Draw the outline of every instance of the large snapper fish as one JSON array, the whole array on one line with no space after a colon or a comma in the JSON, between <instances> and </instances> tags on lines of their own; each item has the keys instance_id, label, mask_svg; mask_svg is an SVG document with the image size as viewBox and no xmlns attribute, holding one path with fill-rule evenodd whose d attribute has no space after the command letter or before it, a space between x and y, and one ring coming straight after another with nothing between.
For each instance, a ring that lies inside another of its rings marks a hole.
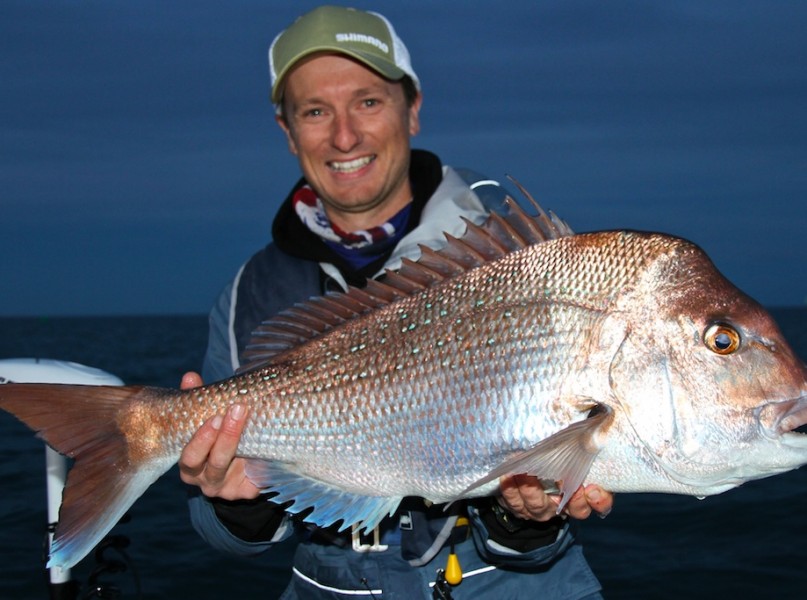
<instances>
[{"instance_id":1,"label":"large snapper fish","mask_svg":"<svg viewBox=\"0 0 807 600\"><path fill-rule=\"evenodd\" d=\"M84 557L150 484L170 468L199 425L236 402L249 406L249 419L238 453L250 459L246 475L259 487L276 491L275 502L293 501L290 512L312 509L305 519L323 526L342 521L342 527L372 528L408 495L440 503L494 493L501 475L529 473L560 489L563 505L582 482L591 481L617 492L667 492L705 496L807 464L807 437L793 431L807 421L807 369L790 348L767 312L720 275L703 251L688 241L660 234L619 231L575 235L555 215L528 216L513 202L508 217L495 215L438 251L422 248L422 257L366 287L312 300L279 314L255 332L245 372L225 381L186 391L153 388L17 384L0 385L0 407L16 415L57 450L76 459L68 478L49 565L68 569Z\"/></svg>"}]
</instances>

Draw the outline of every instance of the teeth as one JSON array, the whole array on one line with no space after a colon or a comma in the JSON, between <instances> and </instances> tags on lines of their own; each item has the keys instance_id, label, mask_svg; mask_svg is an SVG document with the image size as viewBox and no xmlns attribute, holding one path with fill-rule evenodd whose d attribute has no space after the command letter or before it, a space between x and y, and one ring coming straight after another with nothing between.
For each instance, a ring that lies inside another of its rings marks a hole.
<instances>
[{"instance_id":1,"label":"teeth","mask_svg":"<svg viewBox=\"0 0 807 600\"><path fill-rule=\"evenodd\" d=\"M369 164L375 158L372 156L368 156L349 161L341 162L331 161L328 166L333 170L338 172L345 173L355 171Z\"/></svg>"}]
</instances>

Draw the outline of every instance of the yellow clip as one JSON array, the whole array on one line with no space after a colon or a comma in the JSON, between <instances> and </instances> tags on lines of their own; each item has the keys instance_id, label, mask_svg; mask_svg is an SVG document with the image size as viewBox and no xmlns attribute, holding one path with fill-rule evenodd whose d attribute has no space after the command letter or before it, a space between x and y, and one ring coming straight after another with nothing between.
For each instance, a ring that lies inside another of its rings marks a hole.
<instances>
[{"instance_id":1,"label":"yellow clip","mask_svg":"<svg viewBox=\"0 0 807 600\"><path fill-rule=\"evenodd\" d=\"M444 578L447 583L453 586L460 584L463 578L463 572L458 558L454 550L454 544L452 540L451 549L447 561L446 567L444 571ZM469 526L469 520L464 516L458 516L456 521L454 527L464 527Z\"/></svg>"},{"instance_id":2,"label":"yellow clip","mask_svg":"<svg viewBox=\"0 0 807 600\"><path fill-rule=\"evenodd\" d=\"M453 552L448 555L448 558L444 575L446 582L453 586L457 585L462 582L463 574L457 555Z\"/></svg>"}]
</instances>

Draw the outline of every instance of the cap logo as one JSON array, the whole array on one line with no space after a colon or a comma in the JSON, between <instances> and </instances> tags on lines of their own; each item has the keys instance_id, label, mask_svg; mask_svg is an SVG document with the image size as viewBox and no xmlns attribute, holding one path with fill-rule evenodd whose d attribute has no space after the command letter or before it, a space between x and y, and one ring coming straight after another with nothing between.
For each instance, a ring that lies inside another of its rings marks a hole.
<instances>
[{"instance_id":1,"label":"cap logo","mask_svg":"<svg viewBox=\"0 0 807 600\"><path fill-rule=\"evenodd\" d=\"M387 55L389 52L389 46L385 43L377 38L369 35L357 33L336 33L336 41L341 43L350 42L366 43L376 47Z\"/></svg>"}]
</instances>

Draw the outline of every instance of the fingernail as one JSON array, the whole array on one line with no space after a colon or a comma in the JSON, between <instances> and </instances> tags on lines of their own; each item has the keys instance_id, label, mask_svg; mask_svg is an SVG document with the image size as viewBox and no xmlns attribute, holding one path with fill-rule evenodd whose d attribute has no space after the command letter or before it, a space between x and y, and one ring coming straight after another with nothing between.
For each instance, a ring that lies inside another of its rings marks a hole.
<instances>
[{"instance_id":1,"label":"fingernail","mask_svg":"<svg viewBox=\"0 0 807 600\"><path fill-rule=\"evenodd\" d=\"M212 426L214 430L219 430L221 427L223 422L223 418L221 415L217 415L212 419L211 423L211 427Z\"/></svg>"},{"instance_id":2,"label":"fingernail","mask_svg":"<svg viewBox=\"0 0 807 600\"><path fill-rule=\"evenodd\" d=\"M230 414L231 418L235 420L239 420L243 417L245 410L244 406L239 404L234 404L230 410Z\"/></svg>"},{"instance_id":3,"label":"fingernail","mask_svg":"<svg viewBox=\"0 0 807 600\"><path fill-rule=\"evenodd\" d=\"M607 510L600 512L596 513L600 519L604 519L610 514L611 510L612 509L607 509Z\"/></svg>"},{"instance_id":4,"label":"fingernail","mask_svg":"<svg viewBox=\"0 0 807 600\"><path fill-rule=\"evenodd\" d=\"M602 499L602 495L598 489L594 488L586 492L586 496L587 495L589 500L594 502L598 502Z\"/></svg>"}]
</instances>

